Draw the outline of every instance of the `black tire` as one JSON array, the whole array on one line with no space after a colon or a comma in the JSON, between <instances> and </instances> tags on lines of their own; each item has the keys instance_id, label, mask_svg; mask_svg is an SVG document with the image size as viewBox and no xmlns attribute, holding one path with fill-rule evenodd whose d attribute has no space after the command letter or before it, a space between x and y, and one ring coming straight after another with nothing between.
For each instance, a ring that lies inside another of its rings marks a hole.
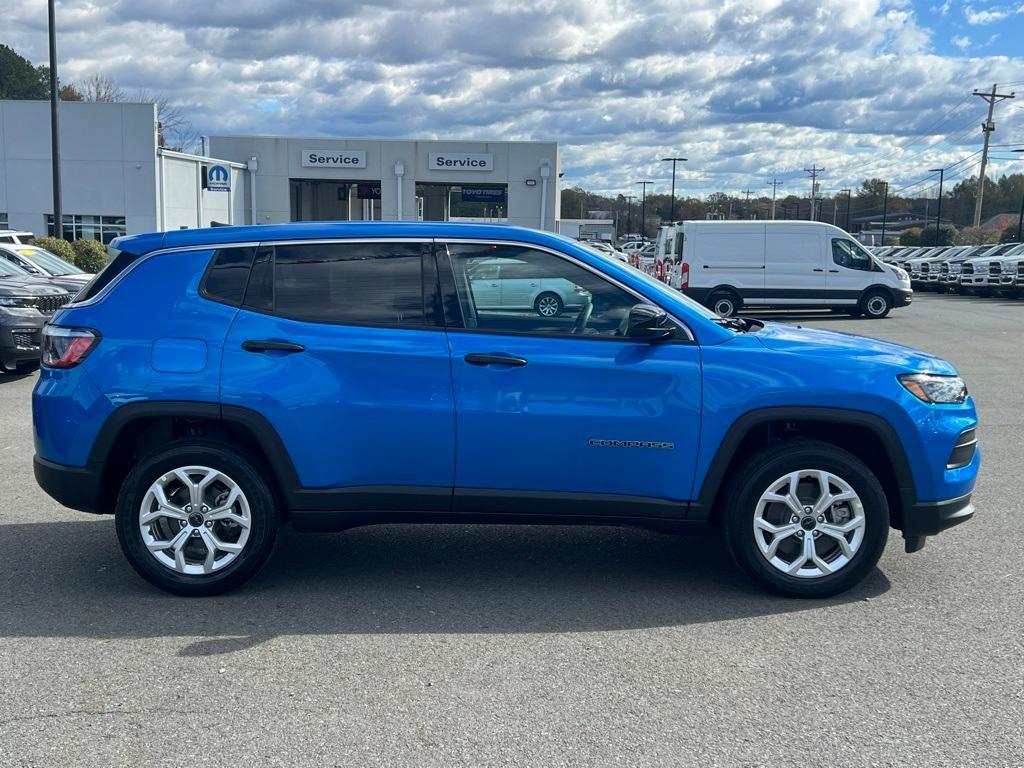
<instances>
[{"instance_id":1,"label":"black tire","mask_svg":"<svg viewBox=\"0 0 1024 768\"><path fill-rule=\"evenodd\" d=\"M279 515L274 496L263 475L249 459L229 445L212 440L188 439L171 443L140 460L129 473L121 487L116 506L116 530L122 550L131 565L141 576L154 585L169 592L187 596L202 596L219 594L239 586L255 574L262 566L272 551L279 526ZM154 481L174 469L193 465L208 467L224 473L236 483L248 501L251 522L248 540L233 561L209 574L180 573L161 563L147 550L137 521L143 498Z\"/></svg>"},{"instance_id":2,"label":"black tire","mask_svg":"<svg viewBox=\"0 0 1024 768\"><path fill-rule=\"evenodd\" d=\"M564 303L559 295L551 291L541 293L536 299L534 303L534 309L538 315L548 318L557 317L561 314L564 308ZM548 310L542 310L542 302L546 302L546 306L554 307L554 311ZM552 299L554 303L549 303Z\"/></svg>"},{"instance_id":3,"label":"black tire","mask_svg":"<svg viewBox=\"0 0 1024 768\"><path fill-rule=\"evenodd\" d=\"M862 298L858 306L861 315L869 319L881 319L887 316L891 310L893 305L893 300L891 295L886 291L879 289L875 289L867 292Z\"/></svg>"},{"instance_id":4,"label":"black tire","mask_svg":"<svg viewBox=\"0 0 1024 768\"><path fill-rule=\"evenodd\" d=\"M825 598L850 589L866 577L876 565L885 547L889 529L889 512L886 496L878 480L866 465L855 456L829 443L810 440L796 440L766 450L749 459L739 470L722 510L723 530L728 548L741 569L765 589L791 597L810 598ZM827 471L842 479L856 492L863 506L865 522L863 540L848 562L833 573L812 578L806 578L788 575L770 564L761 551L755 538L753 521L759 499L779 478L803 469Z\"/></svg>"},{"instance_id":5,"label":"black tire","mask_svg":"<svg viewBox=\"0 0 1024 768\"><path fill-rule=\"evenodd\" d=\"M720 289L713 292L707 299L706 306L721 317L732 317L736 315L742 307L742 300L738 294L733 291L724 289Z\"/></svg>"}]
</instances>

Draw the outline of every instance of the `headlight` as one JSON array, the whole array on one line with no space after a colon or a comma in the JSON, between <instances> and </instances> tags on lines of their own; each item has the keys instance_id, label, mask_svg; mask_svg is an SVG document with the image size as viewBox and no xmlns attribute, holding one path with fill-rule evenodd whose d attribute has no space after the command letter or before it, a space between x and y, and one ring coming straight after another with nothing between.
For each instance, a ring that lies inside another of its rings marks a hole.
<instances>
[{"instance_id":1,"label":"headlight","mask_svg":"<svg viewBox=\"0 0 1024 768\"><path fill-rule=\"evenodd\" d=\"M0 296L0 306L13 307L31 307L35 306L36 299L33 297L9 296Z\"/></svg>"},{"instance_id":2,"label":"headlight","mask_svg":"<svg viewBox=\"0 0 1024 768\"><path fill-rule=\"evenodd\" d=\"M895 274L899 280L904 281L909 280L908 273L904 270L898 267L894 269Z\"/></svg>"},{"instance_id":3,"label":"headlight","mask_svg":"<svg viewBox=\"0 0 1024 768\"><path fill-rule=\"evenodd\" d=\"M923 402L938 404L954 404L963 403L968 393L966 386L960 377L920 373L918 374L905 374L898 377L901 384L910 392Z\"/></svg>"}]
</instances>

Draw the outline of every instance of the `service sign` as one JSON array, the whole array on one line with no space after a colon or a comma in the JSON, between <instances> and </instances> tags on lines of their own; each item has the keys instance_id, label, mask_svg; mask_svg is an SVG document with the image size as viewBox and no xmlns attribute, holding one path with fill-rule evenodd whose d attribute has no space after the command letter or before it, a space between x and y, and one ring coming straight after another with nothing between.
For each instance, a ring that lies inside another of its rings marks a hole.
<instances>
[{"instance_id":1,"label":"service sign","mask_svg":"<svg viewBox=\"0 0 1024 768\"><path fill-rule=\"evenodd\" d=\"M459 153L439 152L437 153L428 153L428 169L442 171L493 171L493 155L489 153Z\"/></svg>"},{"instance_id":2,"label":"service sign","mask_svg":"<svg viewBox=\"0 0 1024 768\"><path fill-rule=\"evenodd\" d=\"M207 189L210 191L219 191L230 192L230 171L224 165L210 165L207 170Z\"/></svg>"},{"instance_id":3,"label":"service sign","mask_svg":"<svg viewBox=\"0 0 1024 768\"><path fill-rule=\"evenodd\" d=\"M355 168L359 169L366 168L366 152L362 150L341 150L303 149L302 154L302 167L321 168Z\"/></svg>"}]
</instances>

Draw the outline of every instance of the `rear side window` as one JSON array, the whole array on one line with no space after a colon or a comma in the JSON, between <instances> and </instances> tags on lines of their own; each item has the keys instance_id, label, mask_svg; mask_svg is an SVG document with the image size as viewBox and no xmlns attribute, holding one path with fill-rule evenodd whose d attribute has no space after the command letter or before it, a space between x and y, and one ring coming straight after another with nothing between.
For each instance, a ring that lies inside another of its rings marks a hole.
<instances>
[{"instance_id":1,"label":"rear side window","mask_svg":"<svg viewBox=\"0 0 1024 768\"><path fill-rule=\"evenodd\" d=\"M251 246L241 248L228 248L217 250L210 263L199 292L207 298L239 307L242 302L255 251Z\"/></svg>"},{"instance_id":2,"label":"rear side window","mask_svg":"<svg viewBox=\"0 0 1024 768\"><path fill-rule=\"evenodd\" d=\"M354 243L342 243L278 245L275 250L273 268L273 313L301 321L393 327L418 327L439 325L436 308L437 281L428 244L417 243Z\"/></svg>"}]
</instances>

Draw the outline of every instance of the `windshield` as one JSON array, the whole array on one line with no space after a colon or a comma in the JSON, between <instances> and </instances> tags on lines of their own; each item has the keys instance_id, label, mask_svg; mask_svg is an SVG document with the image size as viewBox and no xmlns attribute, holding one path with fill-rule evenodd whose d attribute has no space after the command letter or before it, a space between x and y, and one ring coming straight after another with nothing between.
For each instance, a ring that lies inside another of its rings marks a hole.
<instances>
[{"instance_id":1,"label":"windshield","mask_svg":"<svg viewBox=\"0 0 1024 768\"><path fill-rule=\"evenodd\" d=\"M37 247L18 247L17 253L29 259L50 274L56 276L62 276L72 274L86 274L83 270L67 262L50 252Z\"/></svg>"},{"instance_id":2,"label":"windshield","mask_svg":"<svg viewBox=\"0 0 1024 768\"><path fill-rule=\"evenodd\" d=\"M28 276L30 273L6 259L0 258L0 277L21 277Z\"/></svg>"}]
</instances>

